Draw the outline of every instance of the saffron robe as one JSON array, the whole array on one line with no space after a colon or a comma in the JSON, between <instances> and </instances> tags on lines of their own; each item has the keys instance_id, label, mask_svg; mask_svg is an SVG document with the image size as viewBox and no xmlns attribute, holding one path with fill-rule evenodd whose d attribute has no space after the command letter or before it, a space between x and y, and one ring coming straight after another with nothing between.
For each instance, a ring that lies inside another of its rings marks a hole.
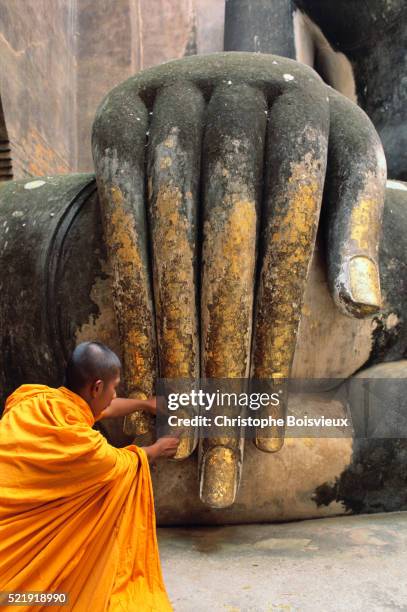
<instances>
[{"instance_id":1,"label":"saffron robe","mask_svg":"<svg viewBox=\"0 0 407 612\"><path fill-rule=\"evenodd\" d=\"M134 445L117 450L98 432L92 429L94 418L89 406L81 397L65 388L54 389L41 385L22 385L8 398L0 425L0 591L29 591L67 592L69 604L50 608L39 605L6 607L17 610L59 610L79 612L166 612L172 610L163 582L157 545L153 493L147 456L142 449Z\"/></svg>"}]
</instances>

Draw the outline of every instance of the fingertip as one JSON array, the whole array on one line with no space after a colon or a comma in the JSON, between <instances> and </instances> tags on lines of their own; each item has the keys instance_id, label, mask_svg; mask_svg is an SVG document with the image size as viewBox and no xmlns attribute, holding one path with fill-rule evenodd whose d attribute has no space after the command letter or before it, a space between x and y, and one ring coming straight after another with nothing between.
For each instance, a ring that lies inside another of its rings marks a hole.
<instances>
[{"instance_id":1,"label":"fingertip","mask_svg":"<svg viewBox=\"0 0 407 612\"><path fill-rule=\"evenodd\" d=\"M346 265L347 271L343 278L338 280L337 286L338 286L336 301L341 310L347 315L358 318L363 318L371 316L377 313L380 309L382 305L379 270L377 264L371 258L364 255L359 255L352 258Z\"/></svg>"},{"instance_id":2,"label":"fingertip","mask_svg":"<svg viewBox=\"0 0 407 612\"><path fill-rule=\"evenodd\" d=\"M358 256L351 259L349 266L349 279L352 296L354 301L360 304L362 308L366 307L377 310L381 305L381 297L379 271L375 263L369 258L365 256Z\"/></svg>"}]
</instances>

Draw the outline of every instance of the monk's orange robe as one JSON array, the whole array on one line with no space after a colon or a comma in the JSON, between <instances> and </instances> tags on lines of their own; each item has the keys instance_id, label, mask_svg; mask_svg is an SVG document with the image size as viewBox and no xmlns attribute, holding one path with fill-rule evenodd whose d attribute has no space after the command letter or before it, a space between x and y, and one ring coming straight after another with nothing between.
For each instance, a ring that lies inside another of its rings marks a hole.
<instances>
[{"instance_id":1,"label":"monk's orange robe","mask_svg":"<svg viewBox=\"0 0 407 612\"><path fill-rule=\"evenodd\" d=\"M54 389L40 385L23 385L8 398L0 426L0 591L39 591L68 593L69 603L63 607L15 606L4 608L22 612L26 610L61 610L79 612L166 612L172 610L163 582L157 545L154 506L150 472L146 453L134 444L122 449L113 448L100 433L92 429L94 418L89 406L82 398L65 388Z\"/></svg>"}]
</instances>

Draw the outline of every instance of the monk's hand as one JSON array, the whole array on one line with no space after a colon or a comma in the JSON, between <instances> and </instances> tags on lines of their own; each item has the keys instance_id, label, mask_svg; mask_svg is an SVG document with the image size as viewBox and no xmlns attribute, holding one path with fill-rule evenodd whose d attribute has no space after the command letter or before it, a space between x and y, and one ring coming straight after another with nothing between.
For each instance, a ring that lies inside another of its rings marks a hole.
<instances>
[{"instance_id":1,"label":"monk's hand","mask_svg":"<svg viewBox=\"0 0 407 612\"><path fill-rule=\"evenodd\" d=\"M170 458L175 456L179 443L179 437L169 436L165 436L158 439L154 444L150 446L144 447L147 456L150 460L154 460L160 457L165 457Z\"/></svg>"}]
</instances>

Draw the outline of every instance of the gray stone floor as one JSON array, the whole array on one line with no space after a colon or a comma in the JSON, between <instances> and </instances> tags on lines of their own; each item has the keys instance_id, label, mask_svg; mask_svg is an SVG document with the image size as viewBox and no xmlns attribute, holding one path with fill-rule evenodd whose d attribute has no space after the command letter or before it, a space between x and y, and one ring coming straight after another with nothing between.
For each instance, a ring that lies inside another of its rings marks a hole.
<instances>
[{"instance_id":1,"label":"gray stone floor","mask_svg":"<svg viewBox=\"0 0 407 612\"><path fill-rule=\"evenodd\" d=\"M175 612L300 612L407 611L407 512L364 516L321 519L284 524L194 528L162 528L158 530L161 557L165 581Z\"/></svg>"}]
</instances>

